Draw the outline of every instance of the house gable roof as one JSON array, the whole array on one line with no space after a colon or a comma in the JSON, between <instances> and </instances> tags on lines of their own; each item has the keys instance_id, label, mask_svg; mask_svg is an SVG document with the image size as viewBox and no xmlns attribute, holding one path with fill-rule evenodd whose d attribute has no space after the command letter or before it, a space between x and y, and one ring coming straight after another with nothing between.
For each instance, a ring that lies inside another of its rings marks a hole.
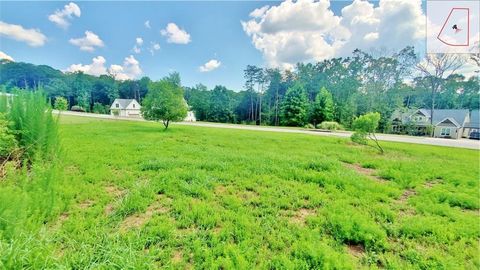
<instances>
[{"instance_id":1,"label":"house gable roof","mask_svg":"<svg viewBox=\"0 0 480 270\"><path fill-rule=\"evenodd\" d=\"M111 109L126 109L130 103L131 103L136 100L134 99L115 99L111 106ZM115 104L119 104L119 108L116 107Z\"/></svg>"},{"instance_id":2,"label":"house gable roof","mask_svg":"<svg viewBox=\"0 0 480 270\"><path fill-rule=\"evenodd\" d=\"M450 117L446 118L440 121L436 124L437 126L443 124L452 124L456 126L457 128L462 126L456 121L456 120Z\"/></svg>"},{"instance_id":3,"label":"house gable roof","mask_svg":"<svg viewBox=\"0 0 480 270\"><path fill-rule=\"evenodd\" d=\"M445 110L434 110L433 115L433 125L437 125L438 124L445 119L448 118L455 120L458 125L459 126L463 126L467 117L468 117L469 112L468 110L456 109L447 109Z\"/></svg>"}]
</instances>

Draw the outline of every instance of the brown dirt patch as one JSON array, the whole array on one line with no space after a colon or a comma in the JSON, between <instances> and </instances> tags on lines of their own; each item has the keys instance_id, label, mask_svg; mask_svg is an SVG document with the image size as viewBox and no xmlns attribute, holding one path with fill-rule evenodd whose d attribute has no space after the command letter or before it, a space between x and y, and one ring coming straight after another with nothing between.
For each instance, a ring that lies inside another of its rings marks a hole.
<instances>
[{"instance_id":1,"label":"brown dirt patch","mask_svg":"<svg viewBox=\"0 0 480 270\"><path fill-rule=\"evenodd\" d=\"M363 256L365 252L365 248L361 245L357 244L356 245L350 244L346 246L349 253L350 254L353 256L358 258Z\"/></svg>"},{"instance_id":2,"label":"brown dirt patch","mask_svg":"<svg viewBox=\"0 0 480 270\"><path fill-rule=\"evenodd\" d=\"M227 188L223 185L219 185L215 187L214 191L216 195L222 195L228 192Z\"/></svg>"},{"instance_id":3,"label":"brown dirt patch","mask_svg":"<svg viewBox=\"0 0 480 270\"><path fill-rule=\"evenodd\" d=\"M403 203L407 201L410 197L416 195L416 191L413 189L409 189L405 190L398 200L398 201Z\"/></svg>"},{"instance_id":4,"label":"brown dirt patch","mask_svg":"<svg viewBox=\"0 0 480 270\"><path fill-rule=\"evenodd\" d=\"M179 250L175 250L173 253L172 258L172 262L175 263L180 263L182 260L183 256L183 252Z\"/></svg>"},{"instance_id":5,"label":"brown dirt patch","mask_svg":"<svg viewBox=\"0 0 480 270\"><path fill-rule=\"evenodd\" d=\"M131 228L137 228L141 226L145 223L155 214L167 213L170 209L165 206L165 202L164 195L159 194L152 204L148 206L144 213L139 213L126 217L123 221L120 226L120 231L125 231Z\"/></svg>"},{"instance_id":6,"label":"brown dirt patch","mask_svg":"<svg viewBox=\"0 0 480 270\"><path fill-rule=\"evenodd\" d=\"M105 187L105 191L110 195L114 197L118 197L122 196L125 192L116 186L114 185L109 185Z\"/></svg>"},{"instance_id":7,"label":"brown dirt patch","mask_svg":"<svg viewBox=\"0 0 480 270\"><path fill-rule=\"evenodd\" d=\"M343 165L348 168L355 171L360 174L364 175L376 181L381 182L385 182L385 180L375 175L376 170L369 168L365 168L358 164L354 164L346 163Z\"/></svg>"},{"instance_id":8,"label":"brown dirt patch","mask_svg":"<svg viewBox=\"0 0 480 270\"><path fill-rule=\"evenodd\" d=\"M105 215L110 215L112 214L114 209L113 204L107 204L104 211Z\"/></svg>"},{"instance_id":9,"label":"brown dirt patch","mask_svg":"<svg viewBox=\"0 0 480 270\"><path fill-rule=\"evenodd\" d=\"M424 185L425 188L431 188L441 183L441 180L439 179L435 179L437 180L433 180L425 182Z\"/></svg>"},{"instance_id":10,"label":"brown dirt patch","mask_svg":"<svg viewBox=\"0 0 480 270\"><path fill-rule=\"evenodd\" d=\"M63 212L58 218L52 225L50 228L52 231L56 231L60 229L67 219L68 219L69 215L67 212Z\"/></svg>"},{"instance_id":11,"label":"brown dirt patch","mask_svg":"<svg viewBox=\"0 0 480 270\"><path fill-rule=\"evenodd\" d=\"M292 222L297 224L304 225L305 225L306 221L306 219L310 216L311 216L315 215L316 211L313 209L303 208L299 208L294 214L291 219Z\"/></svg>"},{"instance_id":12,"label":"brown dirt patch","mask_svg":"<svg viewBox=\"0 0 480 270\"><path fill-rule=\"evenodd\" d=\"M88 208L94 204L94 201L92 200L84 200L86 201L81 201L83 202L79 203L79 207L82 209L84 209Z\"/></svg>"}]
</instances>

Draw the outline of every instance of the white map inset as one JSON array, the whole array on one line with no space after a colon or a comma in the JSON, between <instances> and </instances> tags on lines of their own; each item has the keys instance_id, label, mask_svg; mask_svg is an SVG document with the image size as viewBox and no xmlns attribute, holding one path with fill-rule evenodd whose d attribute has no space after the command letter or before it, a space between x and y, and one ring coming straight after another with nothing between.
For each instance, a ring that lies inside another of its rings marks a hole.
<instances>
[{"instance_id":1,"label":"white map inset","mask_svg":"<svg viewBox=\"0 0 480 270\"><path fill-rule=\"evenodd\" d=\"M427 53L480 53L479 42L480 38L479 31L479 1L427 1Z\"/></svg>"}]
</instances>

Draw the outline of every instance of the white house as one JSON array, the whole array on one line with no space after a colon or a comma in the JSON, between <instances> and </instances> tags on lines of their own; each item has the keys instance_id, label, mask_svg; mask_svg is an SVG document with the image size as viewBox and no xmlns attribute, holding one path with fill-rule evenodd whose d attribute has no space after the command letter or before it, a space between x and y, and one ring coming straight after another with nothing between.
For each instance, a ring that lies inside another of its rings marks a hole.
<instances>
[{"instance_id":1,"label":"white house","mask_svg":"<svg viewBox=\"0 0 480 270\"><path fill-rule=\"evenodd\" d=\"M115 99L110 108L111 114L111 115L123 117L141 117L140 108L141 110L141 105L134 99Z\"/></svg>"},{"instance_id":2,"label":"white house","mask_svg":"<svg viewBox=\"0 0 480 270\"><path fill-rule=\"evenodd\" d=\"M188 111L187 114L186 118L182 121L189 122L195 122L196 120L196 119L195 115L193 111Z\"/></svg>"}]
</instances>

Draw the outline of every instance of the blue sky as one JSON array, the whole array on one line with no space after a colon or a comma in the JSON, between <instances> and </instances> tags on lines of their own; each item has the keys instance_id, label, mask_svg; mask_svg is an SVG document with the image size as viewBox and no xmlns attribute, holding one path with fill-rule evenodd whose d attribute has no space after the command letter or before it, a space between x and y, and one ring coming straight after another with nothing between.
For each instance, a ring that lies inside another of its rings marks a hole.
<instances>
[{"instance_id":1,"label":"blue sky","mask_svg":"<svg viewBox=\"0 0 480 270\"><path fill-rule=\"evenodd\" d=\"M159 79L172 71L179 71L183 85L192 86L200 82L211 88L219 83L233 90L241 90L244 84L243 69L249 64L267 67L279 67L288 68L298 61L316 61L331 57L342 56L352 51L354 47L374 48L383 47L394 50L409 43L421 42L424 38L417 37L411 25L422 15L423 9L420 1L403 0L399 8L400 18L408 21L398 26L403 32L392 38L386 36L392 26L382 14L389 11L387 4L380 10L379 3L336 1L329 2L325 0L318 2L305 0L298 2L185 2L74 2L82 12L78 16L71 14L62 18L70 25L63 27L49 20L49 15L62 11L69 2L0 2L0 14L2 25L0 36L0 51L18 61L49 65L60 70L66 70L76 63L76 68L88 68L95 57L108 69L113 65L122 66L131 77L148 76L154 80ZM160 34L170 22L189 35L189 40L181 44L168 42L168 36ZM84 38L86 30L94 33L101 41L104 46L93 46L93 51L82 50L70 40ZM41 45L29 43L15 27L8 31L12 25L19 25L25 30L34 29L46 38ZM138 71L124 64L125 58L131 55L137 63ZM200 67L211 60L218 61L217 68L200 71ZM137 54L133 49L137 38L141 38L144 42L137 46L141 51ZM153 53L148 50L156 43L161 47ZM368 22L363 27L357 20ZM145 21L149 21L150 29L145 26ZM256 14L250 14L257 9ZM363 33L361 37L356 33Z\"/></svg>"}]
</instances>

